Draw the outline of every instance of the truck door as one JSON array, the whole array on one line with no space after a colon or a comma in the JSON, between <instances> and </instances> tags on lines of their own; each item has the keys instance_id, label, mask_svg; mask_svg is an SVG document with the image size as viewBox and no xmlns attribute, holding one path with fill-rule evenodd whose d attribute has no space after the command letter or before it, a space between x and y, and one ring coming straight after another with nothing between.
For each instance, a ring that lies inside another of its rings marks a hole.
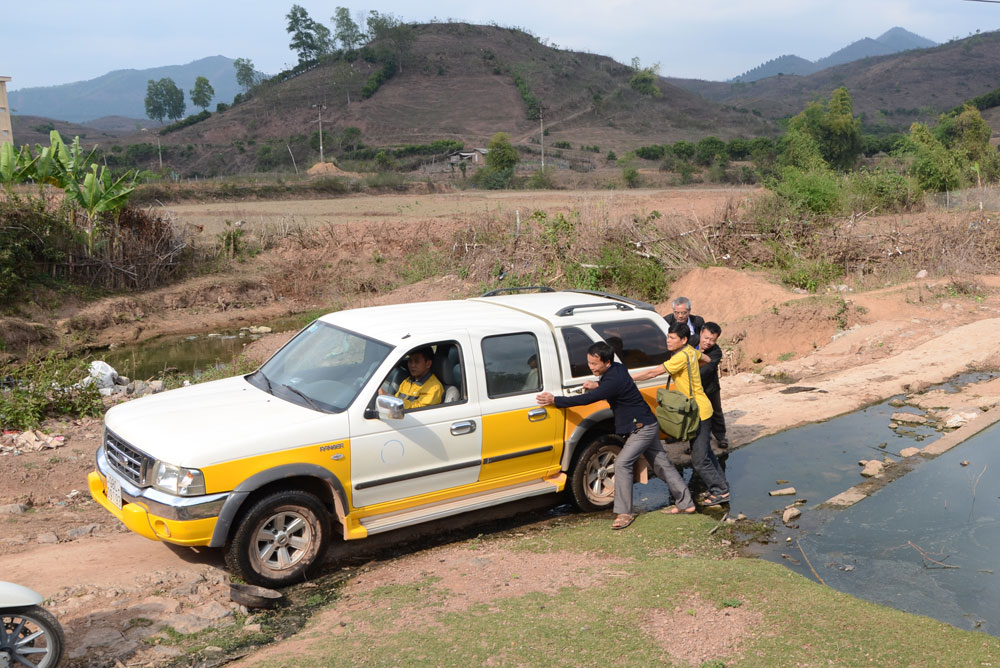
<instances>
[{"instance_id":1,"label":"truck door","mask_svg":"<svg viewBox=\"0 0 1000 668\"><path fill-rule=\"evenodd\" d=\"M381 420L362 405L351 408L351 439L350 443L352 506L361 507L419 496L477 482L480 473L483 430L475 383L468 383L470 339L467 333L461 332L446 341L414 342L412 350L429 344L435 349L433 372L446 387L445 399L441 404L405 411L402 420ZM405 355L397 360L393 368L405 368Z\"/></svg>"},{"instance_id":2,"label":"truck door","mask_svg":"<svg viewBox=\"0 0 1000 668\"><path fill-rule=\"evenodd\" d=\"M537 479L559 472L564 424L564 411L551 407L538 406L535 396L544 389L554 392L560 392L560 378L557 354L551 334L544 330L539 332L527 331L482 337L478 352L483 360L476 377L479 383L483 428L483 441L481 481L503 480L510 484L523 480Z\"/></svg>"}]
</instances>

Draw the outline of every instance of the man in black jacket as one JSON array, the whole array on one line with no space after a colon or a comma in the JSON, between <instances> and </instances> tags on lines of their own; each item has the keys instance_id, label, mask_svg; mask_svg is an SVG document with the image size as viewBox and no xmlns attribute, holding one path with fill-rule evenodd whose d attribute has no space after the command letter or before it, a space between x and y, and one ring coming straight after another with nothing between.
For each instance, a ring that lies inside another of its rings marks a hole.
<instances>
[{"instance_id":1,"label":"man in black jacket","mask_svg":"<svg viewBox=\"0 0 1000 668\"><path fill-rule=\"evenodd\" d=\"M614 361L614 350L608 343L598 342L590 346L587 357L589 369L600 381L584 383L585 394L571 397L555 396L548 392L539 393L536 398L539 405L553 405L558 408L586 405L602 401L608 401L614 416L615 432L626 439L621 451L615 459L614 472L614 511L616 515L612 529L624 529L635 520L632 504L635 462L645 454L652 465L654 473L666 483L675 502L676 513L694 513L695 507L689 491L683 479L671 463L659 438L659 424L624 365Z\"/></svg>"},{"instance_id":2,"label":"man in black jacket","mask_svg":"<svg viewBox=\"0 0 1000 668\"><path fill-rule=\"evenodd\" d=\"M664 317L669 326L675 323L687 323L691 334L687 343L698 350L700 339L700 334L704 325L704 318L691 314L691 303L689 299L685 297L678 297L672 301L672 313L668 314Z\"/></svg>"},{"instance_id":3,"label":"man in black jacket","mask_svg":"<svg viewBox=\"0 0 1000 668\"><path fill-rule=\"evenodd\" d=\"M712 421L712 432L721 448L729 448L725 420L721 404L721 389L718 377L718 366L722 358L722 352L716 343L718 338L721 334L721 328L716 322L706 322L703 327L701 333L701 343L702 363L700 367L702 385L705 393L711 402L713 410ZM709 361L704 363L706 356Z\"/></svg>"}]
</instances>

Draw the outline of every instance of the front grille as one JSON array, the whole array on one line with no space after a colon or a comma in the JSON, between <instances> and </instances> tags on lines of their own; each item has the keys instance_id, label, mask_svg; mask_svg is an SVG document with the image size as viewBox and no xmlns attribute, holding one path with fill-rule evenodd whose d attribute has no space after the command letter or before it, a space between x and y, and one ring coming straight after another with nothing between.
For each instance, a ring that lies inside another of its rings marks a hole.
<instances>
[{"instance_id":1,"label":"front grille","mask_svg":"<svg viewBox=\"0 0 1000 668\"><path fill-rule=\"evenodd\" d=\"M134 448L112 433L108 431L104 442L107 459L112 468L134 484L141 487L145 487L148 470L153 461L150 457Z\"/></svg>"}]
</instances>

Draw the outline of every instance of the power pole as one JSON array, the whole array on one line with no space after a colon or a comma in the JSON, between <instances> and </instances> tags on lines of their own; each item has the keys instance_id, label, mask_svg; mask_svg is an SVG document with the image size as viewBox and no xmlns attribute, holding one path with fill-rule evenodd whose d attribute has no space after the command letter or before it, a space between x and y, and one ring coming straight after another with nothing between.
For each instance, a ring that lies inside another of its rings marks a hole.
<instances>
[{"instance_id":1,"label":"power pole","mask_svg":"<svg viewBox=\"0 0 1000 668\"><path fill-rule=\"evenodd\" d=\"M322 121L322 111L327 108L325 104L315 104L311 107L319 109L318 110L319 138L319 143L320 163L324 162L323 142Z\"/></svg>"}]
</instances>

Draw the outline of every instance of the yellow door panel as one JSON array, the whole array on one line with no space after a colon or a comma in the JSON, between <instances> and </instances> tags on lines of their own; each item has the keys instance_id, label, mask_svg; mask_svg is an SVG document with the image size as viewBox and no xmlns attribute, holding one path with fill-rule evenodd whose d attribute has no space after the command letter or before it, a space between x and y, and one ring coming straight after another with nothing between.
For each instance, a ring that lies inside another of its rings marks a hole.
<instances>
[{"instance_id":1,"label":"yellow door panel","mask_svg":"<svg viewBox=\"0 0 1000 668\"><path fill-rule=\"evenodd\" d=\"M531 471L542 471L558 464L562 453L563 410L533 405L483 416L483 444L482 453L483 465L479 481L487 481L514 476Z\"/></svg>"}]
</instances>

